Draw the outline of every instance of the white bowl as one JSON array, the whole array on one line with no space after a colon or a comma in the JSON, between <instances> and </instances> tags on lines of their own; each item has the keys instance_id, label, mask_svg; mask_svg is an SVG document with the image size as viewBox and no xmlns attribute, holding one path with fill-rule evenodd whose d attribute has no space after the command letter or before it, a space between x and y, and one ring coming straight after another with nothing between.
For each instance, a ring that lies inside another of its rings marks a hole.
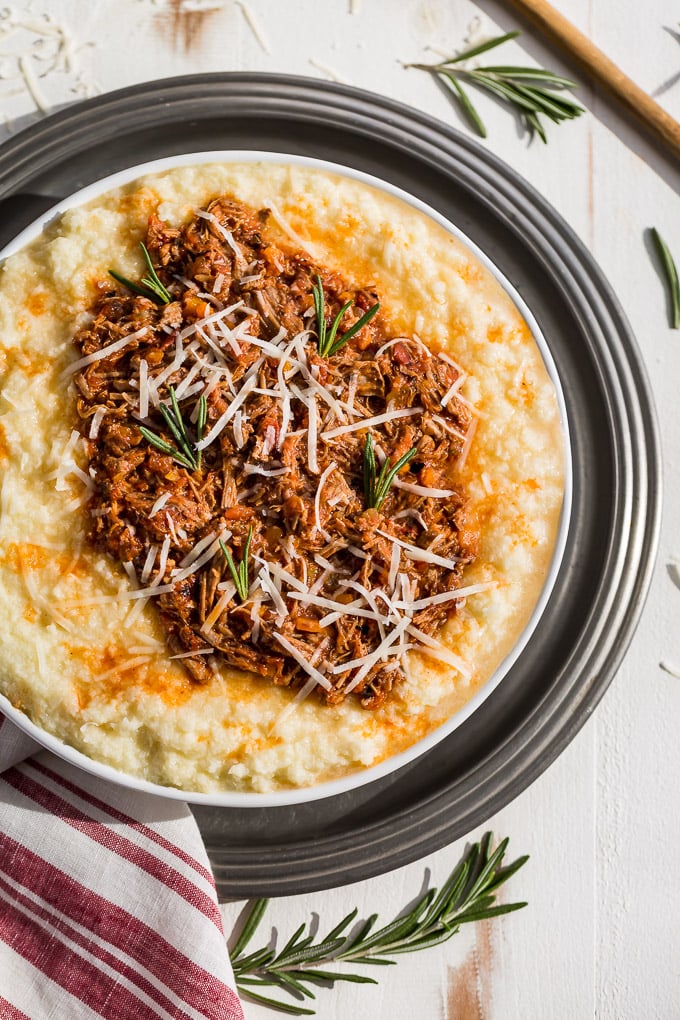
<instances>
[{"instance_id":1,"label":"white bowl","mask_svg":"<svg viewBox=\"0 0 680 1020\"><path fill-rule=\"evenodd\" d=\"M266 793L242 793L238 792L198 793L152 783L127 774L92 759L36 725L0 693L0 709L17 727L53 753L98 777L132 789L198 804L227 807L258 808L304 803L345 793L388 775L425 753L449 735L474 713L503 680L531 639L546 606L558 574L566 543L572 502L572 467L568 421L563 391L549 347L532 313L516 289L483 251L454 224L424 202L388 182L364 172L327 161L296 155L269 152L233 150L200 152L168 157L138 165L104 178L76 192L48 210L16 236L0 253L0 262L37 238L45 227L54 217L148 173L164 171L175 167L211 163L277 163L317 168L354 179L394 196L428 216L463 243L493 275L510 297L524 318L539 349L556 392L562 429L564 461L564 494L560 523L548 575L531 616L512 650L474 696L442 725L404 751L362 771L355 772L341 779L312 786Z\"/></svg>"}]
</instances>

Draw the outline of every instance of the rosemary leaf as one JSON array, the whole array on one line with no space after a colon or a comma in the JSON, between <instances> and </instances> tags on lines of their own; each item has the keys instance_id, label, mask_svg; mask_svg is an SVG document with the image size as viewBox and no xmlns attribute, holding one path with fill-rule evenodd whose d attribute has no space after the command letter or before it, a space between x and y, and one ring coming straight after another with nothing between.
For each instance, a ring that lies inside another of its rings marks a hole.
<instances>
[{"instance_id":1,"label":"rosemary leaf","mask_svg":"<svg viewBox=\"0 0 680 1020\"><path fill-rule=\"evenodd\" d=\"M186 440L183 432L180 428L173 412L165 404L160 404L159 409L169 430L173 436L182 452L187 459L195 463L193 454Z\"/></svg>"},{"instance_id":2,"label":"rosemary leaf","mask_svg":"<svg viewBox=\"0 0 680 1020\"><path fill-rule=\"evenodd\" d=\"M260 898L255 901L247 920L236 943L233 948L232 955L235 958L241 955L248 944L260 923L269 903L269 899L265 898Z\"/></svg>"},{"instance_id":3,"label":"rosemary leaf","mask_svg":"<svg viewBox=\"0 0 680 1020\"><path fill-rule=\"evenodd\" d=\"M113 270L109 269L109 275L134 293L154 301L158 304L166 304L172 301L172 295L162 283L158 277L147 249L143 242L139 242L149 275L142 277L140 284L135 283Z\"/></svg>"},{"instance_id":4,"label":"rosemary leaf","mask_svg":"<svg viewBox=\"0 0 680 1020\"><path fill-rule=\"evenodd\" d=\"M522 32L515 30L498 37L494 38L478 45L455 57L451 58L443 63L456 63L476 57L520 36Z\"/></svg>"},{"instance_id":5,"label":"rosemary leaf","mask_svg":"<svg viewBox=\"0 0 680 1020\"><path fill-rule=\"evenodd\" d=\"M541 117L545 117L555 123L574 119L584 112L583 107L565 93L576 88L577 84L570 79L546 69L498 64L478 67L462 67L464 63L522 34L515 30L447 59L434 64L412 63L404 66L425 71L438 77L448 88L450 93L457 101L476 132L482 137L487 137L486 127L462 82L489 93L515 110L525 128L545 142L547 137Z\"/></svg>"},{"instance_id":6,"label":"rosemary leaf","mask_svg":"<svg viewBox=\"0 0 680 1020\"><path fill-rule=\"evenodd\" d=\"M142 278L141 283L156 295L164 305L172 301L172 296L165 286L161 282L151 261L149 253L144 243L140 242L141 249L150 275Z\"/></svg>"},{"instance_id":7,"label":"rosemary leaf","mask_svg":"<svg viewBox=\"0 0 680 1020\"><path fill-rule=\"evenodd\" d=\"M266 997L253 991L249 988L240 986L239 991L246 995L249 999L285 1013L298 1016L305 1015L316 1015L316 1011Z\"/></svg>"},{"instance_id":8,"label":"rosemary leaf","mask_svg":"<svg viewBox=\"0 0 680 1020\"><path fill-rule=\"evenodd\" d=\"M555 73L539 67L531 67L515 65L496 65L494 66L486 66L484 69L486 73L490 73L502 75L509 74L516 78L527 80L533 79L547 82L553 85L559 84L568 89L574 89L578 87L578 83L565 77L560 76Z\"/></svg>"},{"instance_id":9,"label":"rosemary leaf","mask_svg":"<svg viewBox=\"0 0 680 1020\"><path fill-rule=\"evenodd\" d=\"M135 283L117 272L113 270L109 269L109 275L134 293L146 298L150 298L160 305L161 301L157 296L150 294L147 288Z\"/></svg>"},{"instance_id":10,"label":"rosemary leaf","mask_svg":"<svg viewBox=\"0 0 680 1020\"><path fill-rule=\"evenodd\" d=\"M277 963L284 963L288 966L294 966L298 964L311 962L333 958L334 953L342 947L344 940L340 939L336 939L326 943L322 943L318 945L314 946L306 939L297 950L277 958Z\"/></svg>"},{"instance_id":11,"label":"rosemary leaf","mask_svg":"<svg viewBox=\"0 0 680 1020\"><path fill-rule=\"evenodd\" d=\"M495 893L528 859L523 857L504 867L503 861L508 841L504 840L491 853L491 835L487 833L480 842L469 848L440 890L428 889L410 910L398 916L377 930L373 930L377 915L373 915L353 934L343 935L358 913L354 909L335 926L326 938L316 943L304 923L298 927L281 952L267 948L243 957L243 951L261 920L268 901L256 900L231 955L237 987L243 996L293 1015L312 1015L313 1011L296 1004L268 998L253 989L275 986L288 991L291 995L313 997L309 983L344 981L360 983L376 983L375 979L360 974L326 969L327 964L349 963L356 965L388 966L397 963L391 957L428 948L445 942L458 932L462 924L495 917L521 909L526 903L495 904Z\"/></svg>"},{"instance_id":12,"label":"rosemary leaf","mask_svg":"<svg viewBox=\"0 0 680 1020\"><path fill-rule=\"evenodd\" d=\"M244 976L239 979L240 984L246 985L261 986L259 987L271 986L275 982L264 979Z\"/></svg>"},{"instance_id":13,"label":"rosemary leaf","mask_svg":"<svg viewBox=\"0 0 680 1020\"><path fill-rule=\"evenodd\" d=\"M231 553L225 544L221 538L219 544L227 563L239 597L242 603L247 599L249 591L249 554L253 531L252 524L249 529L241 562L237 568L235 564Z\"/></svg>"},{"instance_id":14,"label":"rosemary leaf","mask_svg":"<svg viewBox=\"0 0 680 1020\"><path fill-rule=\"evenodd\" d=\"M365 923L357 932L355 936L349 938L345 947L346 951L361 943L372 929L378 917L378 914L374 914L369 917Z\"/></svg>"},{"instance_id":15,"label":"rosemary leaf","mask_svg":"<svg viewBox=\"0 0 680 1020\"><path fill-rule=\"evenodd\" d=\"M536 86L523 84L513 79L514 88L518 94L525 97L528 102L533 102L544 113L556 122L578 115L574 111L580 111L579 105L569 98L555 95L548 90Z\"/></svg>"},{"instance_id":16,"label":"rosemary leaf","mask_svg":"<svg viewBox=\"0 0 680 1020\"><path fill-rule=\"evenodd\" d=\"M377 301L373 306L364 313L341 337L336 340L329 350L329 356L334 355L338 351L371 320L381 307ZM339 313L340 318L344 312Z\"/></svg>"},{"instance_id":17,"label":"rosemary leaf","mask_svg":"<svg viewBox=\"0 0 680 1020\"><path fill-rule=\"evenodd\" d=\"M171 399L172 408L179 432L184 442L188 444L188 437L186 428L179 405L174 387L170 386L169 390Z\"/></svg>"},{"instance_id":18,"label":"rosemary leaf","mask_svg":"<svg viewBox=\"0 0 680 1020\"><path fill-rule=\"evenodd\" d=\"M528 861L528 855L524 855L511 864L503 868L498 868L494 877L487 886L488 891L492 891L506 881Z\"/></svg>"},{"instance_id":19,"label":"rosemary leaf","mask_svg":"<svg viewBox=\"0 0 680 1020\"><path fill-rule=\"evenodd\" d=\"M325 298L321 277L317 274L317 282L312 287L315 312L317 324L318 352L323 357L331 357L341 349L379 310L380 306L377 302L354 323L344 334L336 338L341 321L347 311L352 305L351 301L347 302L336 315L329 331L326 323Z\"/></svg>"},{"instance_id":20,"label":"rosemary leaf","mask_svg":"<svg viewBox=\"0 0 680 1020\"><path fill-rule=\"evenodd\" d=\"M196 453L190 441L176 395L174 387L169 388L171 403L170 408L165 404L160 405L159 410L169 431L177 443L177 448L164 440L160 436L143 426L139 426L143 436L158 449L171 456L178 462L192 471L200 467L201 462L200 451ZM198 417L205 416L207 413L204 395L199 402L198 409ZM201 409L201 401L205 402L202 413Z\"/></svg>"},{"instance_id":21,"label":"rosemary leaf","mask_svg":"<svg viewBox=\"0 0 680 1020\"><path fill-rule=\"evenodd\" d=\"M457 94L462 107L473 127L482 138L487 138L487 129L478 112L474 106L467 92L453 74L446 72L441 75L442 80Z\"/></svg>"},{"instance_id":22,"label":"rosemary leaf","mask_svg":"<svg viewBox=\"0 0 680 1020\"><path fill-rule=\"evenodd\" d=\"M456 918L457 924L470 923L475 921L488 919L510 913L527 906L527 902L520 902L513 904L490 907L477 911L471 911Z\"/></svg>"},{"instance_id":23,"label":"rosemary leaf","mask_svg":"<svg viewBox=\"0 0 680 1020\"><path fill-rule=\"evenodd\" d=\"M245 593L242 597L242 601L247 597L249 588L249 555L253 531L253 527L250 525L245 545L242 560L239 569L239 574L241 582L242 591Z\"/></svg>"},{"instance_id":24,"label":"rosemary leaf","mask_svg":"<svg viewBox=\"0 0 680 1020\"><path fill-rule=\"evenodd\" d=\"M357 957L352 957L352 962L356 964L391 966L396 965L397 961L395 960L382 959L376 956L364 957L355 956Z\"/></svg>"},{"instance_id":25,"label":"rosemary leaf","mask_svg":"<svg viewBox=\"0 0 680 1020\"><path fill-rule=\"evenodd\" d=\"M188 469L193 470L194 464L175 448L149 429L140 425L139 430L144 437L152 445L160 451L172 457L177 461Z\"/></svg>"},{"instance_id":26,"label":"rosemary leaf","mask_svg":"<svg viewBox=\"0 0 680 1020\"><path fill-rule=\"evenodd\" d=\"M332 324L330 332L327 337L326 346L329 355L333 350L336 340L336 335L342 318L352 305L351 300L345 303L337 314Z\"/></svg>"},{"instance_id":27,"label":"rosemary leaf","mask_svg":"<svg viewBox=\"0 0 680 1020\"><path fill-rule=\"evenodd\" d=\"M354 908L335 928L333 928L323 941L327 942L339 936L355 918L358 912L358 908Z\"/></svg>"},{"instance_id":28,"label":"rosemary leaf","mask_svg":"<svg viewBox=\"0 0 680 1020\"><path fill-rule=\"evenodd\" d=\"M661 237L656 228L651 228L650 233L658 254L665 276L670 301L669 316L669 322L670 328L676 329L680 328L680 285L677 268L674 260L668 247Z\"/></svg>"},{"instance_id":29,"label":"rosemary leaf","mask_svg":"<svg viewBox=\"0 0 680 1020\"><path fill-rule=\"evenodd\" d=\"M332 982L339 981L344 981L356 983L368 983L377 984L377 979L367 976L350 973L332 972L305 968L305 970L299 972L305 979L310 980L328 981Z\"/></svg>"},{"instance_id":30,"label":"rosemary leaf","mask_svg":"<svg viewBox=\"0 0 680 1020\"><path fill-rule=\"evenodd\" d=\"M295 993L299 994L303 998L308 998L315 999L317 996L292 974L287 972L283 972L275 976L281 985L290 989Z\"/></svg>"},{"instance_id":31,"label":"rosemary leaf","mask_svg":"<svg viewBox=\"0 0 680 1020\"><path fill-rule=\"evenodd\" d=\"M434 900L423 922L426 927L430 925L444 913L452 909L457 901L459 894L466 882L469 871L469 862L461 861L451 874L438 895Z\"/></svg>"},{"instance_id":32,"label":"rosemary leaf","mask_svg":"<svg viewBox=\"0 0 680 1020\"><path fill-rule=\"evenodd\" d=\"M368 508L372 507L374 503L376 482L376 468L374 446L371 432L369 432L366 439L363 458L363 471L364 491L365 501Z\"/></svg>"},{"instance_id":33,"label":"rosemary leaf","mask_svg":"<svg viewBox=\"0 0 680 1020\"><path fill-rule=\"evenodd\" d=\"M547 136L541 122L536 114L532 112L525 113L525 122L529 131L536 134L544 144L547 144Z\"/></svg>"},{"instance_id":34,"label":"rosemary leaf","mask_svg":"<svg viewBox=\"0 0 680 1020\"><path fill-rule=\"evenodd\" d=\"M252 953L248 956L240 959L239 962L244 972L255 970L261 967L266 969L275 960L276 954L267 948L263 948Z\"/></svg>"},{"instance_id":35,"label":"rosemary leaf","mask_svg":"<svg viewBox=\"0 0 680 1020\"><path fill-rule=\"evenodd\" d=\"M365 442L363 464L364 492L367 508L381 509L396 475L417 453L417 448L413 447L406 453L390 468L388 457L383 465L380 473L376 480L375 454L372 436L369 432Z\"/></svg>"},{"instance_id":36,"label":"rosemary leaf","mask_svg":"<svg viewBox=\"0 0 680 1020\"><path fill-rule=\"evenodd\" d=\"M236 567L231 553L222 540L220 540L220 547L226 560L235 585L236 585L237 592L240 597L240 574Z\"/></svg>"},{"instance_id":37,"label":"rosemary leaf","mask_svg":"<svg viewBox=\"0 0 680 1020\"><path fill-rule=\"evenodd\" d=\"M305 930L306 926L304 921L296 931L295 931L282 951L279 958L283 957L296 946L297 941Z\"/></svg>"},{"instance_id":38,"label":"rosemary leaf","mask_svg":"<svg viewBox=\"0 0 680 1020\"><path fill-rule=\"evenodd\" d=\"M196 429L197 439L197 444L200 444L204 436L205 428L207 421L207 398L203 393L198 402ZM202 463L202 449L197 449L196 454L196 462L197 468L200 468Z\"/></svg>"}]
</instances>

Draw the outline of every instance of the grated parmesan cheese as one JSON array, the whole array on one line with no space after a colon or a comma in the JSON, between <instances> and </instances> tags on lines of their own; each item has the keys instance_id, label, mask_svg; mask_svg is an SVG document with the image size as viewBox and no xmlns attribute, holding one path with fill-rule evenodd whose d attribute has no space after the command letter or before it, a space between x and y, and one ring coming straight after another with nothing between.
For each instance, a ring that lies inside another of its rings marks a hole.
<instances>
[{"instance_id":1,"label":"grated parmesan cheese","mask_svg":"<svg viewBox=\"0 0 680 1020\"><path fill-rule=\"evenodd\" d=\"M107 408L102 406L97 408L92 416L88 435L90 439L96 439L98 436L101 423L107 412Z\"/></svg>"},{"instance_id":2,"label":"grated parmesan cheese","mask_svg":"<svg viewBox=\"0 0 680 1020\"><path fill-rule=\"evenodd\" d=\"M212 654L214 653L214 649L211 645L207 647L177 654L169 656L169 660L181 659Z\"/></svg>"},{"instance_id":3,"label":"grated parmesan cheese","mask_svg":"<svg viewBox=\"0 0 680 1020\"><path fill-rule=\"evenodd\" d=\"M278 631L273 633L276 639L282 646L298 663L303 669L316 683L328 691L332 690L332 685L325 676L318 671L302 654L297 647L293 644Z\"/></svg>"},{"instance_id":4,"label":"grated parmesan cheese","mask_svg":"<svg viewBox=\"0 0 680 1020\"><path fill-rule=\"evenodd\" d=\"M122 349L143 336L148 332L148 327L144 326L139 330L117 340L98 351L86 356L80 358L69 364L60 377L61 381L71 376L82 368L106 358Z\"/></svg>"},{"instance_id":5,"label":"grated parmesan cheese","mask_svg":"<svg viewBox=\"0 0 680 1020\"><path fill-rule=\"evenodd\" d=\"M311 593L292 592L287 596L291 599L299 601L304 605L310 604L344 614L351 615L374 620L377 622L388 623L388 618L378 612L360 607L352 603L341 603L326 597L315 595Z\"/></svg>"},{"instance_id":6,"label":"grated parmesan cheese","mask_svg":"<svg viewBox=\"0 0 680 1020\"><path fill-rule=\"evenodd\" d=\"M400 337L394 338L381 346L376 352L374 356L376 359L387 350L398 343L413 343L419 346L429 358L432 353L418 337L415 336L411 337Z\"/></svg>"},{"instance_id":7,"label":"grated parmesan cheese","mask_svg":"<svg viewBox=\"0 0 680 1020\"><path fill-rule=\"evenodd\" d=\"M170 573L173 580L173 585L184 579L194 573L213 558L220 546L220 542L231 536L231 532L225 530L218 535L214 539L201 555L192 559L183 567L182 566L186 559L192 556L190 553L180 564L180 569L176 568ZM200 542L192 552L195 554Z\"/></svg>"},{"instance_id":8,"label":"grated parmesan cheese","mask_svg":"<svg viewBox=\"0 0 680 1020\"><path fill-rule=\"evenodd\" d=\"M269 595L273 602L277 613L277 622L282 622L285 617L289 615L287 607L278 589L272 580L267 561L263 560L261 569L258 576L262 589Z\"/></svg>"},{"instance_id":9,"label":"grated parmesan cheese","mask_svg":"<svg viewBox=\"0 0 680 1020\"><path fill-rule=\"evenodd\" d=\"M430 549L423 549L402 540L396 538L385 532L380 529L376 529L378 533L396 545L404 549L408 558L415 561L424 562L442 566L449 569L455 569L461 561L460 557L451 558L443 557L431 552Z\"/></svg>"},{"instance_id":10,"label":"grated parmesan cheese","mask_svg":"<svg viewBox=\"0 0 680 1020\"><path fill-rule=\"evenodd\" d=\"M394 486L418 495L431 498L446 498L454 495L454 490L441 489L423 486L413 483L404 482L396 476L393 481Z\"/></svg>"},{"instance_id":11,"label":"grated parmesan cheese","mask_svg":"<svg viewBox=\"0 0 680 1020\"><path fill-rule=\"evenodd\" d=\"M484 591L497 587L497 582L483 582L444 592L438 594L414 601L408 600L395 602L395 607L404 609L410 612L415 612L433 605L443 604L447 601L462 599L478 593Z\"/></svg>"},{"instance_id":12,"label":"grated parmesan cheese","mask_svg":"<svg viewBox=\"0 0 680 1020\"><path fill-rule=\"evenodd\" d=\"M391 592L394 591L400 564L401 556L399 545L396 541L393 544L391 552L390 565L388 580L388 587Z\"/></svg>"},{"instance_id":13,"label":"grated parmesan cheese","mask_svg":"<svg viewBox=\"0 0 680 1020\"><path fill-rule=\"evenodd\" d=\"M325 531L322 527L320 519L320 502L321 494L325 481L337 466L333 460L324 471L321 476L317 489L314 502L315 514L315 526L318 531L327 541L331 541L331 537L329 533Z\"/></svg>"},{"instance_id":14,"label":"grated parmesan cheese","mask_svg":"<svg viewBox=\"0 0 680 1020\"><path fill-rule=\"evenodd\" d=\"M460 375L450 387L441 399L441 406L446 408L453 396L457 395L461 399L458 392L465 380L465 375Z\"/></svg>"},{"instance_id":15,"label":"grated parmesan cheese","mask_svg":"<svg viewBox=\"0 0 680 1020\"><path fill-rule=\"evenodd\" d=\"M236 592L236 588L233 582L229 581L226 585L219 599L211 611L206 618L200 629L204 635L208 635L226 608Z\"/></svg>"},{"instance_id":16,"label":"grated parmesan cheese","mask_svg":"<svg viewBox=\"0 0 680 1020\"><path fill-rule=\"evenodd\" d=\"M288 236L297 246L313 255L316 253L316 246L310 242L303 240L301 236L292 228L290 224L281 212L277 204L271 199L267 199L266 203L277 223Z\"/></svg>"},{"instance_id":17,"label":"grated parmesan cheese","mask_svg":"<svg viewBox=\"0 0 680 1020\"><path fill-rule=\"evenodd\" d=\"M380 415L362 419L360 421L345 425L339 427L321 434L321 438L326 439L331 439L344 434L394 420L412 416L423 412L424 408L419 406L418 407L393 410L384 413Z\"/></svg>"},{"instance_id":18,"label":"grated parmesan cheese","mask_svg":"<svg viewBox=\"0 0 680 1020\"><path fill-rule=\"evenodd\" d=\"M357 672L345 689L345 694L351 693L365 677L376 663L386 656L391 647L399 640L409 624L409 618L403 618L390 632L371 653L360 657L347 663L343 663L333 667L333 672L338 673L359 667Z\"/></svg>"},{"instance_id":19,"label":"grated parmesan cheese","mask_svg":"<svg viewBox=\"0 0 680 1020\"><path fill-rule=\"evenodd\" d=\"M157 498L152 507L149 514L149 519L153 518L167 503L171 497L171 493L168 492L163 493Z\"/></svg>"},{"instance_id":20,"label":"grated parmesan cheese","mask_svg":"<svg viewBox=\"0 0 680 1020\"><path fill-rule=\"evenodd\" d=\"M252 558L257 562L266 567L269 572L283 581L290 586L301 592L308 592L307 584L297 578L284 568L270 561L267 561L255 554Z\"/></svg>"},{"instance_id":21,"label":"grated parmesan cheese","mask_svg":"<svg viewBox=\"0 0 680 1020\"><path fill-rule=\"evenodd\" d=\"M456 464L456 468L459 472L463 469L471 448L477 426L477 420L475 417L472 421L468 429L463 448Z\"/></svg>"},{"instance_id":22,"label":"grated parmesan cheese","mask_svg":"<svg viewBox=\"0 0 680 1020\"><path fill-rule=\"evenodd\" d=\"M149 394L148 371L148 364L145 359L141 359L139 365L139 413L141 418L144 419L148 417L149 409Z\"/></svg>"},{"instance_id":23,"label":"grated parmesan cheese","mask_svg":"<svg viewBox=\"0 0 680 1020\"><path fill-rule=\"evenodd\" d=\"M235 412L232 428L234 439L238 449L242 449L245 445L245 438L242 425L243 421L243 411L239 409Z\"/></svg>"},{"instance_id":24,"label":"grated parmesan cheese","mask_svg":"<svg viewBox=\"0 0 680 1020\"><path fill-rule=\"evenodd\" d=\"M149 548L141 573L141 581L144 585L148 580L151 574L158 551L159 546L153 543Z\"/></svg>"},{"instance_id":25,"label":"grated parmesan cheese","mask_svg":"<svg viewBox=\"0 0 680 1020\"><path fill-rule=\"evenodd\" d=\"M224 429L235 413L244 402L249 394L254 388L256 384L256 376L252 375L244 384L238 394L213 426L205 437L196 446L196 450L202 450L211 444Z\"/></svg>"},{"instance_id":26,"label":"grated parmesan cheese","mask_svg":"<svg viewBox=\"0 0 680 1020\"><path fill-rule=\"evenodd\" d=\"M278 477L286 475L290 472L290 468L286 467L283 467L271 469L266 469L254 464L246 463L243 467L244 475L253 475L255 474L267 477Z\"/></svg>"}]
</instances>

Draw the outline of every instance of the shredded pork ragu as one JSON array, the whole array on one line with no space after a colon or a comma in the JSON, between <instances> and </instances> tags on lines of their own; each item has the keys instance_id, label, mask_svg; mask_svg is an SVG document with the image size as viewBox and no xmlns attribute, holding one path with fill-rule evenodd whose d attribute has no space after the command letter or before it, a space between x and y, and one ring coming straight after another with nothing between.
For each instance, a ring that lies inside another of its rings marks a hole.
<instances>
[{"instance_id":1,"label":"shredded pork ragu","mask_svg":"<svg viewBox=\"0 0 680 1020\"><path fill-rule=\"evenodd\" d=\"M343 303L352 302L340 325L339 336L378 301L372 288L354 289L337 273L314 263L306 253L268 239L267 211L256 212L228 198L218 198L180 231L151 218L146 244L159 277L174 299L165 306L129 293L110 280L102 281L92 322L74 338L80 360L93 357L113 343L112 354L81 364L75 375L79 428L86 442L94 491L89 505L92 541L125 567L141 588L160 588L154 599L172 654L195 653L179 660L197 682L211 682L211 653L228 664L308 695L315 687L330 705L353 693L366 708L378 706L404 677L403 656L412 647L457 666L455 657L432 638L466 596L444 595L460 589L463 568L475 555L477 535L469 523L455 465L467 454L474 417L456 392L462 376L451 361L427 351L418 340L391 337L381 311L330 359L318 356L312 288L321 275L329 327ZM207 416L199 468L190 470L153 446L140 432L141 423L175 445L157 406L169 402L172 385L194 449L198 400L206 394ZM397 476L380 511L365 507L363 460L369 428L378 460L393 464L413 446L418 452ZM220 539L239 565L251 527L247 599L239 599ZM341 431L375 417L376 424Z\"/></svg>"}]
</instances>

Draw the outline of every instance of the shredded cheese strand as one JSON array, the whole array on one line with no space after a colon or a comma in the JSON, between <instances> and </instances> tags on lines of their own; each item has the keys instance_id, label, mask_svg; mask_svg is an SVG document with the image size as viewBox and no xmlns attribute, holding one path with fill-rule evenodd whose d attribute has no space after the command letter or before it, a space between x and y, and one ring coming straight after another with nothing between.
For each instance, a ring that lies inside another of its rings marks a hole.
<instances>
[{"instance_id":1,"label":"shredded cheese strand","mask_svg":"<svg viewBox=\"0 0 680 1020\"><path fill-rule=\"evenodd\" d=\"M431 498L446 498L454 495L454 490L441 489L430 487L422 486L415 483L402 482L398 477L394 477L393 484L396 488L400 488L411 493Z\"/></svg>"},{"instance_id":2,"label":"shredded cheese strand","mask_svg":"<svg viewBox=\"0 0 680 1020\"><path fill-rule=\"evenodd\" d=\"M256 376L252 375L244 384L238 394L216 422L202 441L196 444L196 450L203 450L212 443L223 430L239 408L245 401L256 384Z\"/></svg>"},{"instance_id":3,"label":"shredded cheese strand","mask_svg":"<svg viewBox=\"0 0 680 1020\"><path fill-rule=\"evenodd\" d=\"M414 601L398 601L394 603L396 608L406 609L412 612L418 611L433 605L443 604L447 601L462 599L497 586L497 581L475 584L441 593Z\"/></svg>"},{"instance_id":4,"label":"shredded cheese strand","mask_svg":"<svg viewBox=\"0 0 680 1020\"><path fill-rule=\"evenodd\" d=\"M427 549L422 549L395 537L380 529L376 529L377 533L404 549L408 558L415 561L425 562L445 567L449 569L456 569L458 565L461 561L460 558L449 558L443 557L431 552Z\"/></svg>"},{"instance_id":5,"label":"shredded cheese strand","mask_svg":"<svg viewBox=\"0 0 680 1020\"><path fill-rule=\"evenodd\" d=\"M406 408L386 412L380 415L369 417L325 432L321 434L321 439L331 439L347 433L363 429L390 421L407 417L422 413L425 409L419 406L414 408Z\"/></svg>"},{"instance_id":6,"label":"shredded cheese strand","mask_svg":"<svg viewBox=\"0 0 680 1020\"><path fill-rule=\"evenodd\" d=\"M319 532L327 541L331 541L331 537L329 533L324 530L321 524L320 517L320 501L322 489L326 480L332 472L337 466L334 460L324 471L321 476L317 489L314 502L315 512L315 527Z\"/></svg>"},{"instance_id":7,"label":"shredded cheese strand","mask_svg":"<svg viewBox=\"0 0 680 1020\"><path fill-rule=\"evenodd\" d=\"M153 518L166 504L171 498L171 492L164 492L155 501L149 513L149 519Z\"/></svg>"},{"instance_id":8,"label":"shredded cheese strand","mask_svg":"<svg viewBox=\"0 0 680 1020\"><path fill-rule=\"evenodd\" d=\"M320 673L286 637L276 630L273 635L282 646L295 660L310 677L327 691L332 690L332 685L324 675Z\"/></svg>"},{"instance_id":9,"label":"shredded cheese strand","mask_svg":"<svg viewBox=\"0 0 680 1020\"><path fill-rule=\"evenodd\" d=\"M288 594L288 598L302 602L304 604L310 604L335 611L343 614L352 615L373 620L377 622L389 623L388 617L367 609L361 608L352 603L341 603L326 597L296 592L292 592Z\"/></svg>"},{"instance_id":10,"label":"shredded cheese strand","mask_svg":"<svg viewBox=\"0 0 680 1020\"><path fill-rule=\"evenodd\" d=\"M128 345L144 336L148 331L148 327L144 326L139 330L117 340L96 352L92 354L82 357L73 362L65 369L60 378L62 380L69 377L82 368L104 359L121 350Z\"/></svg>"},{"instance_id":11,"label":"shredded cheese strand","mask_svg":"<svg viewBox=\"0 0 680 1020\"><path fill-rule=\"evenodd\" d=\"M391 646L400 639L409 623L408 618L403 618L376 648L373 652L368 655L333 668L334 672L361 667L345 689L345 694L350 694L367 675L376 663L388 653Z\"/></svg>"}]
</instances>

